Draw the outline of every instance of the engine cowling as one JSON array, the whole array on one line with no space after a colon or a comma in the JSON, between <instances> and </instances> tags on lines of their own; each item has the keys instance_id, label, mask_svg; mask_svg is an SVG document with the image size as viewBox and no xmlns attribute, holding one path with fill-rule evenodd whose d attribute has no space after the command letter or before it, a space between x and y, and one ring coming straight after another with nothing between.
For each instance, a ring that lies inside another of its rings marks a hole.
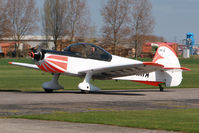
<instances>
[{"instance_id":1,"label":"engine cowling","mask_svg":"<svg viewBox=\"0 0 199 133\"><path fill-rule=\"evenodd\" d=\"M43 59L45 55L45 54L42 50L38 52L37 51L35 48L32 48L30 54L29 54L34 60L39 61Z\"/></svg>"}]
</instances>

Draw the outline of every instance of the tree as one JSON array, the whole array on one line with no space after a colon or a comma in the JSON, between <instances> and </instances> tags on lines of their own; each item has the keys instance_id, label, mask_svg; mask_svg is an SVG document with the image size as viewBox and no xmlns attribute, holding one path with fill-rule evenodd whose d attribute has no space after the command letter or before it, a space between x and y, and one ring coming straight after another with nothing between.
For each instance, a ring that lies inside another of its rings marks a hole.
<instances>
[{"instance_id":1,"label":"tree","mask_svg":"<svg viewBox=\"0 0 199 133\"><path fill-rule=\"evenodd\" d=\"M151 35L147 35L143 38L145 38L145 41L152 42L165 42L165 39L164 38L160 36Z\"/></svg>"},{"instance_id":2,"label":"tree","mask_svg":"<svg viewBox=\"0 0 199 133\"><path fill-rule=\"evenodd\" d=\"M93 39L97 37L97 28L96 24L92 24L94 25L90 25L88 29L88 35L87 36L91 39Z\"/></svg>"},{"instance_id":3,"label":"tree","mask_svg":"<svg viewBox=\"0 0 199 133\"><path fill-rule=\"evenodd\" d=\"M31 34L35 30L37 26L36 25L38 18L38 10L35 5L35 1L33 0L8 0L7 3L6 9L7 11L7 18L8 22L7 24L9 28L10 34L15 41L16 39L16 47L15 45L16 51L16 55L19 56L19 50L20 40L25 36L23 35Z\"/></svg>"},{"instance_id":4,"label":"tree","mask_svg":"<svg viewBox=\"0 0 199 133\"><path fill-rule=\"evenodd\" d=\"M152 5L151 4L149 1L150 0L135 0L133 1L132 16L132 24L131 39L134 44L135 48L135 57L137 58L141 52L142 45L144 42L144 36L145 36L153 31L154 25L154 19L152 15L151 14Z\"/></svg>"},{"instance_id":5,"label":"tree","mask_svg":"<svg viewBox=\"0 0 199 133\"><path fill-rule=\"evenodd\" d=\"M130 22L129 14L130 8L130 1L128 0L108 0L108 1L104 6L101 11L101 15L102 15L104 21L104 25L102 29L103 30L103 34L104 42L107 44L111 44L114 48L113 54L116 54L116 47L120 42L123 39L128 37L129 31L128 23Z\"/></svg>"},{"instance_id":6,"label":"tree","mask_svg":"<svg viewBox=\"0 0 199 133\"><path fill-rule=\"evenodd\" d=\"M57 40L61 38L67 34L68 18L69 17L68 10L68 4L67 0L45 0L43 9L42 20L43 31L47 38L49 38L51 36L53 37L55 48L56 51L57 49Z\"/></svg>"},{"instance_id":7,"label":"tree","mask_svg":"<svg viewBox=\"0 0 199 133\"><path fill-rule=\"evenodd\" d=\"M9 36L10 33L8 24L9 22L8 23L7 13L6 6L6 2L2 0L0 0L0 38L2 38L8 36Z\"/></svg>"},{"instance_id":8,"label":"tree","mask_svg":"<svg viewBox=\"0 0 199 133\"><path fill-rule=\"evenodd\" d=\"M78 35L80 37L84 37L84 36L87 32L88 31L89 19L90 21L89 17L89 13L87 5L86 0L69 0L69 19L68 17L69 21L69 26L68 28L70 40L71 42L75 39L73 38Z\"/></svg>"}]
</instances>

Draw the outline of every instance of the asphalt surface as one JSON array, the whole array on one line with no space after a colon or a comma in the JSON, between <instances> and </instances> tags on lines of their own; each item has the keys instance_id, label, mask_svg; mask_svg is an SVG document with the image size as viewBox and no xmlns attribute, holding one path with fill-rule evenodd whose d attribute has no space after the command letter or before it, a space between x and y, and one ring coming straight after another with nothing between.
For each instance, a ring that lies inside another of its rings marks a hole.
<instances>
[{"instance_id":1,"label":"asphalt surface","mask_svg":"<svg viewBox=\"0 0 199 133\"><path fill-rule=\"evenodd\" d=\"M105 111L103 110L138 110L161 109L180 109L195 108L199 108L199 88L190 89L188 88L186 89L169 89L164 92L160 92L154 89L147 90L111 91L102 91L97 93L87 94L83 94L78 91L70 91L58 92L49 94L42 92L10 92L0 91L0 116L2 117L6 116L19 115L31 114L52 113L57 111L74 112ZM102 125L95 125L95 126L87 124L86 125L70 123L61 123L56 121L54 125L53 122L39 121L22 120L10 119L0 119L0 127L1 131L5 131L4 133L15 131L22 132L30 129L30 133L34 132L39 133L49 128L49 133L55 131L63 133L61 131L75 132L79 131L86 132L100 131L102 127L104 132L114 131L114 133L117 131L124 132L129 132L125 130L127 129L131 132L139 129L128 128L124 128L108 126L106 131ZM150 130L143 130L143 132L155 132ZM36 132L37 130L33 130L35 126L40 132ZM42 126L40 130L40 125Z\"/></svg>"},{"instance_id":2,"label":"asphalt surface","mask_svg":"<svg viewBox=\"0 0 199 133\"><path fill-rule=\"evenodd\" d=\"M164 131L156 130L151 130L141 129L131 128L112 126L103 125L91 124L71 123L65 122L44 121L34 120L13 119L0 119L0 132L3 133L175 133L173 132Z\"/></svg>"},{"instance_id":3,"label":"asphalt surface","mask_svg":"<svg viewBox=\"0 0 199 133\"><path fill-rule=\"evenodd\" d=\"M191 108L199 108L199 87L194 89L174 89L166 90L166 92L160 92L157 90L140 90L118 91L104 91L96 93L90 94L83 94L78 91L70 91L60 92L49 94L42 92L6 92L0 91L0 116L5 116L20 115L29 114L52 113L57 111L74 112L81 112L111 110L131 110L166 109L173 109L184 108L182 109Z\"/></svg>"}]
</instances>

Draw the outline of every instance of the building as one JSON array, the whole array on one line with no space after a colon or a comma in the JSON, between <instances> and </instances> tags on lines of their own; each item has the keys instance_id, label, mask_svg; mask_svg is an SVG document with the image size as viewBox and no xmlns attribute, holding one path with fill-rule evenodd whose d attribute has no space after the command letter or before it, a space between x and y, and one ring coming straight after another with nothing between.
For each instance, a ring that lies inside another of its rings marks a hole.
<instances>
[{"instance_id":1,"label":"building","mask_svg":"<svg viewBox=\"0 0 199 133\"><path fill-rule=\"evenodd\" d=\"M32 35L25 35L20 41L21 44L28 44L32 47L37 47L35 46L41 45L45 43L49 44L48 45L48 48L51 49L54 47L53 39L52 37L48 37L46 40L46 36ZM5 43L10 42L8 43L13 42L14 42L14 43L18 41L12 38L2 38L0 41L1 42Z\"/></svg>"},{"instance_id":2,"label":"building","mask_svg":"<svg viewBox=\"0 0 199 133\"><path fill-rule=\"evenodd\" d=\"M16 55L15 56L16 52L15 53L16 49L15 46L16 48L15 42L2 42L4 43L0 43L0 49L1 57L8 56L15 57ZM31 46L27 44L22 43L19 45L20 55L22 56L26 56L28 54L29 50L31 47Z\"/></svg>"},{"instance_id":3,"label":"building","mask_svg":"<svg viewBox=\"0 0 199 133\"><path fill-rule=\"evenodd\" d=\"M170 47L174 49L174 50L178 55L178 44L174 42L146 42L148 43L144 43L142 47L142 50L141 57L151 57L152 58L156 52L157 49L160 44L166 44L170 46Z\"/></svg>"},{"instance_id":4,"label":"building","mask_svg":"<svg viewBox=\"0 0 199 133\"><path fill-rule=\"evenodd\" d=\"M7 42L5 43L0 43L0 47L3 54L3 56L7 55L11 48L12 46L13 48L15 43L11 42Z\"/></svg>"},{"instance_id":5,"label":"building","mask_svg":"<svg viewBox=\"0 0 199 133\"><path fill-rule=\"evenodd\" d=\"M4 54L1 47L0 48L0 58L5 56L4 55Z\"/></svg>"}]
</instances>

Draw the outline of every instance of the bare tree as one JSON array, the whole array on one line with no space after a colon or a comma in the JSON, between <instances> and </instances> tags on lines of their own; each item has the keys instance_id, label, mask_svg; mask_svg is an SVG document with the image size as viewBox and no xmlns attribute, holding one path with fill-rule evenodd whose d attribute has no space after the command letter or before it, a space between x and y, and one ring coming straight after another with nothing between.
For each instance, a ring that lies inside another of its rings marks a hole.
<instances>
[{"instance_id":1,"label":"bare tree","mask_svg":"<svg viewBox=\"0 0 199 133\"><path fill-rule=\"evenodd\" d=\"M97 37L97 28L96 24L93 24L89 26L88 31L88 37L91 39L93 39Z\"/></svg>"},{"instance_id":2,"label":"bare tree","mask_svg":"<svg viewBox=\"0 0 199 133\"><path fill-rule=\"evenodd\" d=\"M86 0L69 0L69 25L68 29L71 43L74 39L74 37L78 35L78 36L83 37L87 33L89 24L89 13L87 5Z\"/></svg>"},{"instance_id":3,"label":"bare tree","mask_svg":"<svg viewBox=\"0 0 199 133\"><path fill-rule=\"evenodd\" d=\"M103 30L103 34L104 42L109 44L113 45L114 49L113 54L117 53L116 52L116 45L118 45L122 39L126 38L127 37L129 33L129 29L128 24L130 20L128 15L130 10L130 1L128 0L108 0L108 1L104 6L101 11L101 15L103 16L104 21L104 25L102 29Z\"/></svg>"},{"instance_id":4,"label":"bare tree","mask_svg":"<svg viewBox=\"0 0 199 133\"><path fill-rule=\"evenodd\" d=\"M52 36L54 41L55 49L56 51L57 49L57 43L58 39L60 39L67 34L67 29L68 23L67 18L68 20L68 4L67 0L45 0L44 6L43 9L42 19L43 31L47 38L50 36Z\"/></svg>"},{"instance_id":5,"label":"bare tree","mask_svg":"<svg viewBox=\"0 0 199 133\"><path fill-rule=\"evenodd\" d=\"M0 0L0 38L3 37L4 31L3 27L2 27L4 24L4 7L3 9L4 5L3 7L3 2L4 1Z\"/></svg>"},{"instance_id":6,"label":"bare tree","mask_svg":"<svg viewBox=\"0 0 199 133\"><path fill-rule=\"evenodd\" d=\"M135 46L135 57L137 58L141 52L142 45L144 42L144 36L152 32L154 27L154 19L151 13L152 6L149 0L135 0L133 1L132 18L132 37L131 39Z\"/></svg>"},{"instance_id":7,"label":"bare tree","mask_svg":"<svg viewBox=\"0 0 199 133\"><path fill-rule=\"evenodd\" d=\"M4 37L9 36L10 33L9 28L7 14L6 5L6 1L0 0L0 38Z\"/></svg>"},{"instance_id":8,"label":"bare tree","mask_svg":"<svg viewBox=\"0 0 199 133\"><path fill-rule=\"evenodd\" d=\"M35 1L33 0L8 0L7 2L7 6L6 6L8 21L10 21L6 24L9 26L11 37L16 40L16 47L15 45L16 51L16 55L19 56L19 49L20 41L24 36L25 35L30 34L34 31L37 26L36 25L38 18L38 10L35 5Z\"/></svg>"}]
</instances>

